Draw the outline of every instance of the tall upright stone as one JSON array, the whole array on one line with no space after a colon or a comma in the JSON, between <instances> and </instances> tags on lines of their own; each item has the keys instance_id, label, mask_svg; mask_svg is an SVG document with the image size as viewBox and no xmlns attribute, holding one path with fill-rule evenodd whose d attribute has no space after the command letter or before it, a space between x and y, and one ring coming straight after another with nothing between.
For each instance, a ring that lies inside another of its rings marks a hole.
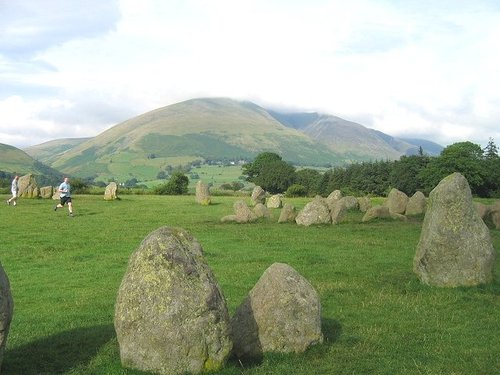
<instances>
[{"instance_id":1,"label":"tall upright stone","mask_svg":"<svg viewBox=\"0 0 500 375\"><path fill-rule=\"evenodd\" d=\"M467 181L460 173L453 173L442 180L430 193L427 209L424 219L420 238L414 259L414 271L422 282L426 284L443 287L471 286L490 282L493 277L493 270L495 255L489 230L480 217L473 205L471 191Z\"/></svg>"},{"instance_id":2,"label":"tall upright stone","mask_svg":"<svg viewBox=\"0 0 500 375\"><path fill-rule=\"evenodd\" d=\"M8 278L0 262L0 371L1 369L2 361L10 326L13 314L13 301L10 289L10 286Z\"/></svg>"},{"instance_id":3,"label":"tall upright stone","mask_svg":"<svg viewBox=\"0 0 500 375\"><path fill-rule=\"evenodd\" d=\"M410 197L406 206L405 215L409 216L418 215L424 214L426 211L427 201L425 196L422 192L418 191L417 191Z\"/></svg>"},{"instance_id":4,"label":"tall upright stone","mask_svg":"<svg viewBox=\"0 0 500 375\"><path fill-rule=\"evenodd\" d=\"M260 358L264 352L299 353L304 351L310 347L323 341L323 335L321 331L321 304L317 293L308 281L290 266L282 263L274 263L264 273L243 302L237 309L231 323L235 354L241 358Z\"/></svg>"},{"instance_id":5,"label":"tall upright stone","mask_svg":"<svg viewBox=\"0 0 500 375\"><path fill-rule=\"evenodd\" d=\"M195 192L195 199L197 203L207 206L211 204L211 198L208 185L199 180L196 185Z\"/></svg>"},{"instance_id":6,"label":"tall upright stone","mask_svg":"<svg viewBox=\"0 0 500 375\"><path fill-rule=\"evenodd\" d=\"M253 190L251 195L251 199L254 205L255 205L258 203L260 203L265 204L265 200L266 194L265 190L261 187L259 186L255 186Z\"/></svg>"},{"instance_id":7,"label":"tall upright stone","mask_svg":"<svg viewBox=\"0 0 500 375\"><path fill-rule=\"evenodd\" d=\"M161 227L147 236L130 258L127 270L119 289L115 310L114 322L123 366L161 374L179 374L218 370L222 367L232 348L229 317L224 296L211 270L204 259L203 250L200 244L190 233L180 228Z\"/></svg>"},{"instance_id":8,"label":"tall upright stone","mask_svg":"<svg viewBox=\"0 0 500 375\"><path fill-rule=\"evenodd\" d=\"M38 198L40 193L38 185L35 178L33 174L28 174L20 177L18 182L19 186L19 196L25 198Z\"/></svg>"},{"instance_id":9,"label":"tall upright stone","mask_svg":"<svg viewBox=\"0 0 500 375\"><path fill-rule=\"evenodd\" d=\"M106 200L108 201L117 199L117 186L116 182L112 181L114 182L110 182L106 187L104 195L104 200Z\"/></svg>"},{"instance_id":10,"label":"tall upright stone","mask_svg":"<svg viewBox=\"0 0 500 375\"><path fill-rule=\"evenodd\" d=\"M389 193L386 202L383 204L388 207L391 213L401 214L405 214L407 204L409 200L408 196L403 192L397 189L393 188Z\"/></svg>"}]
</instances>

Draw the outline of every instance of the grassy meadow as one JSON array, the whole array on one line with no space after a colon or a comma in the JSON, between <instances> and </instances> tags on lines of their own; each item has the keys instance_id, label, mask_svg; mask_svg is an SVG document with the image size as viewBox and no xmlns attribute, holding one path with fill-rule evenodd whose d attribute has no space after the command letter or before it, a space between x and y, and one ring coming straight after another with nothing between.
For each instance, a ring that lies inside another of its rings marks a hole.
<instances>
[{"instance_id":1,"label":"grassy meadow","mask_svg":"<svg viewBox=\"0 0 500 375\"><path fill-rule=\"evenodd\" d=\"M450 289L429 287L421 284L412 271L412 262L420 234L422 217L403 222L382 220L361 224L362 213L351 212L340 225L308 227L277 223L279 210L273 211L272 220L248 224L221 224L220 218L233 212L234 197L213 197L213 206L201 206L196 204L193 196L149 196L127 195L115 202L105 202L101 196L81 195L73 198L75 217L69 217L66 208L53 212L53 200L20 200L17 207L0 205L0 261L8 275L14 300L14 313L2 366L2 375L35 374L145 374L121 367L118 346L113 326L114 306L118 288L126 269L129 256L150 232L162 226L180 226L191 232L203 246L207 260L224 292L231 315L268 266L275 262L288 263L311 282L321 297L324 343L298 355L266 354L261 364L248 364L229 359L221 374L500 374L500 255L496 259L494 283L482 286ZM497 255L500 248L500 230L490 229ZM301 209L309 199L296 198L286 200Z\"/></svg>"}]
</instances>

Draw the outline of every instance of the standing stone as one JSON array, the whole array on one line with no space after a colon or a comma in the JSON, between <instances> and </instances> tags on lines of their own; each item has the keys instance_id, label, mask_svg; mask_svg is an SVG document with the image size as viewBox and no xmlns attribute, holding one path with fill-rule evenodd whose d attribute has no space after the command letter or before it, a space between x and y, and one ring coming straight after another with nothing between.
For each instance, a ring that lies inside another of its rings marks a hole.
<instances>
[{"instance_id":1,"label":"standing stone","mask_svg":"<svg viewBox=\"0 0 500 375\"><path fill-rule=\"evenodd\" d=\"M318 195L314 200L306 204L304 208L299 212L295 220L298 225L302 225L307 226L321 224L331 224L331 217L329 208L325 200Z\"/></svg>"},{"instance_id":2,"label":"standing stone","mask_svg":"<svg viewBox=\"0 0 500 375\"><path fill-rule=\"evenodd\" d=\"M13 314L13 301L12 296L10 290L10 286L8 278L0 262L0 371L1 369L2 361L10 326Z\"/></svg>"},{"instance_id":3,"label":"standing stone","mask_svg":"<svg viewBox=\"0 0 500 375\"><path fill-rule=\"evenodd\" d=\"M368 209L362 219L362 222L366 222L379 218L390 218L391 216L390 212L388 207L379 205L377 205Z\"/></svg>"},{"instance_id":4,"label":"standing stone","mask_svg":"<svg viewBox=\"0 0 500 375\"><path fill-rule=\"evenodd\" d=\"M195 199L197 203L207 206L211 204L211 199L209 191L209 186L201 181L202 180L199 180L196 185L196 192Z\"/></svg>"},{"instance_id":5,"label":"standing stone","mask_svg":"<svg viewBox=\"0 0 500 375\"><path fill-rule=\"evenodd\" d=\"M373 206L369 197L365 196L366 197L361 197L357 198L360 212L365 213Z\"/></svg>"},{"instance_id":6,"label":"standing stone","mask_svg":"<svg viewBox=\"0 0 500 375\"><path fill-rule=\"evenodd\" d=\"M488 216L490 213L490 206L488 205L483 204L479 202L474 202L474 205L478 214L483 220L488 217Z\"/></svg>"},{"instance_id":7,"label":"standing stone","mask_svg":"<svg viewBox=\"0 0 500 375\"><path fill-rule=\"evenodd\" d=\"M496 201L489 209L489 216L491 219L491 220L495 226L496 229L500 229L500 201Z\"/></svg>"},{"instance_id":8,"label":"standing stone","mask_svg":"<svg viewBox=\"0 0 500 375\"><path fill-rule=\"evenodd\" d=\"M344 199L346 198L341 198L335 205L331 211L331 218L332 224L338 224L342 219L345 215L348 210L347 205L348 202Z\"/></svg>"},{"instance_id":9,"label":"standing stone","mask_svg":"<svg viewBox=\"0 0 500 375\"><path fill-rule=\"evenodd\" d=\"M330 193L328 197L326 198L328 201L332 200L336 201L341 199L343 196L341 191L339 190L334 190L334 191Z\"/></svg>"},{"instance_id":10,"label":"standing stone","mask_svg":"<svg viewBox=\"0 0 500 375\"><path fill-rule=\"evenodd\" d=\"M405 214L407 204L409 199L407 195L403 192L402 192L397 189L393 188L389 193L388 197L384 205L390 209L388 210L392 213L401 214Z\"/></svg>"},{"instance_id":11,"label":"standing stone","mask_svg":"<svg viewBox=\"0 0 500 375\"><path fill-rule=\"evenodd\" d=\"M48 199L49 199L52 197L53 193L53 187L51 186L47 186L40 188L40 194L41 198Z\"/></svg>"},{"instance_id":12,"label":"standing stone","mask_svg":"<svg viewBox=\"0 0 500 375\"><path fill-rule=\"evenodd\" d=\"M114 182L110 182L107 186L105 190L104 196L104 200L113 200L117 199L117 184Z\"/></svg>"},{"instance_id":13,"label":"standing stone","mask_svg":"<svg viewBox=\"0 0 500 375\"><path fill-rule=\"evenodd\" d=\"M269 208L274 208L274 209L283 207L282 206L282 201L283 195L281 194L277 194L272 196L267 200L266 205Z\"/></svg>"},{"instance_id":14,"label":"standing stone","mask_svg":"<svg viewBox=\"0 0 500 375\"><path fill-rule=\"evenodd\" d=\"M216 371L222 367L232 348L229 317L224 297L220 288L204 257L201 245L190 233L180 228L161 227L147 236L130 258L128 267L120 286L116 303L114 323L119 345L122 366L162 374L198 373L204 371Z\"/></svg>"},{"instance_id":15,"label":"standing stone","mask_svg":"<svg viewBox=\"0 0 500 375\"><path fill-rule=\"evenodd\" d=\"M421 192L417 191L410 197L406 206L405 215L409 216L416 215L420 215L425 213L426 209L427 203L425 195Z\"/></svg>"},{"instance_id":16,"label":"standing stone","mask_svg":"<svg viewBox=\"0 0 500 375\"><path fill-rule=\"evenodd\" d=\"M429 203L424 219L420 238L414 259L414 271L423 283L431 285L444 287L471 286L492 281L495 255L490 235L489 230L479 216L473 204L470 188L466 179L460 173L453 173L442 180L432 191L429 196Z\"/></svg>"},{"instance_id":17,"label":"standing stone","mask_svg":"<svg viewBox=\"0 0 500 375\"><path fill-rule=\"evenodd\" d=\"M258 203L262 203L263 205L265 202L265 196L266 194L264 190L259 186L255 186L252 192L251 199L254 205Z\"/></svg>"},{"instance_id":18,"label":"standing stone","mask_svg":"<svg viewBox=\"0 0 500 375\"><path fill-rule=\"evenodd\" d=\"M321 329L321 306L318 294L308 281L287 264L279 263L273 263L263 274L244 301L237 309L231 321L234 352L239 358L260 358L263 352L299 353L303 352L311 346L323 342L323 336Z\"/></svg>"},{"instance_id":19,"label":"standing stone","mask_svg":"<svg viewBox=\"0 0 500 375\"><path fill-rule=\"evenodd\" d=\"M278 223L295 222L296 217L297 215L295 206L289 203L286 203L281 211L278 221Z\"/></svg>"},{"instance_id":20,"label":"standing stone","mask_svg":"<svg viewBox=\"0 0 500 375\"><path fill-rule=\"evenodd\" d=\"M54 200L60 200L60 192L58 191L58 187L54 187L53 189L53 193L52 198Z\"/></svg>"},{"instance_id":21,"label":"standing stone","mask_svg":"<svg viewBox=\"0 0 500 375\"><path fill-rule=\"evenodd\" d=\"M353 196L347 196L340 199L339 202L343 202L347 210L358 210L359 208L359 203L357 198Z\"/></svg>"},{"instance_id":22,"label":"standing stone","mask_svg":"<svg viewBox=\"0 0 500 375\"><path fill-rule=\"evenodd\" d=\"M236 218L237 223L246 223L255 221L258 217L257 216L248 206L244 201L240 200L235 202L233 206Z\"/></svg>"},{"instance_id":23,"label":"standing stone","mask_svg":"<svg viewBox=\"0 0 500 375\"><path fill-rule=\"evenodd\" d=\"M18 182L19 186L19 196L25 198L38 198L39 196L39 188L36 181L35 177L31 174L28 174L20 177Z\"/></svg>"},{"instance_id":24,"label":"standing stone","mask_svg":"<svg viewBox=\"0 0 500 375\"><path fill-rule=\"evenodd\" d=\"M254 208L253 210L255 214L258 218L265 218L269 219L271 217L269 209L263 204L261 203L257 203Z\"/></svg>"}]
</instances>

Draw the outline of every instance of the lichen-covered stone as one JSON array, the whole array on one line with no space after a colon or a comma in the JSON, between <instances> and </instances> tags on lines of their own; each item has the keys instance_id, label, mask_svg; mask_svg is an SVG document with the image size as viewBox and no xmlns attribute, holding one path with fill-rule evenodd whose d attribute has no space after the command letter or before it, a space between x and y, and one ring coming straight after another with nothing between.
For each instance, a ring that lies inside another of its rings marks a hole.
<instances>
[{"instance_id":1,"label":"lichen-covered stone","mask_svg":"<svg viewBox=\"0 0 500 375\"><path fill-rule=\"evenodd\" d=\"M264 352L298 353L307 350L310 346L323 342L323 336L321 330L321 306L318 294L307 280L287 264L279 263L274 263L263 274L244 301L237 309L231 321L234 352L238 357L251 359L260 358Z\"/></svg>"},{"instance_id":2,"label":"lichen-covered stone","mask_svg":"<svg viewBox=\"0 0 500 375\"><path fill-rule=\"evenodd\" d=\"M195 196L195 198L196 202L202 205L207 206L211 204L211 199L208 185L199 180L196 185Z\"/></svg>"},{"instance_id":3,"label":"lichen-covered stone","mask_svg":"<svg viewBox=\"0 0 500 375\"><path fill-rule=\"evenodd\" d=\"M204 258L202 248L198 241L186 231L180 228L162 227L148 235L130 258L127 270L119 289L116 305L114 322L120 349L120 355L123 366L161 374L169 374L198 373L203 371L220 369L231 351L230 324L225 300L221 290Z\"/></svg>"},{"instance_id":4,"label":"lichen-covered stone","mask_svg":"<svg viewBox=\"0 0 500 375\"><path fill-rule=\"evenodd\" d=\"M460 173L453 173L442 180L430 193L427 210L424 219L420 238L414 260L414 271L423 283L431 285L444 287L471 286L491 282L495 255L488 227L479 216L473 204L470 188L466 179Z\"/></svg>"},{"instance_id":5,"label":"lichen-covered stone","mask_svg":"<svg viewBox=\"0 0 500 375\"><path fill-rule=\"evenodd\" d=\"M386 201L384 205L389 208L390 213L403 214L405 213L407 204L409 199L407 195L403 192L402 192L397 189L393 188L389 193Z\"/></svg>"},{"instance_id":6,"label":"lichen-covered stone","mask_svg":"<svg viewBox=\"0 0 500 375\"><path fill-rule=\"evenodd\" d=\"M234 213L236 217L236 221L239 223L246 223L255 221L258 217L257 216L248 206L244 201L240 200L233 203Z\"/></svg>"},{"instance_id":7,"label":"lichen-covered stone","mask_svg":"<svg viewBox=\"0 0 500 375\"><path fill-rule=\"evenodd\" d=\"M10 289L10 286L8 278L0 262L0 371L1 369L2 361L10 326L13 314L13 301Z\"/></svg>"},{"instance_id":8,"label":"lichen-covered stone","mask_svg":"<svg viewBox=\"0 0 500 375\"><path fill-rule=\"evenodd\" d=\"M33 174L28 174L20 177L18 182L19 188L19 196L25 198L38 198L40 193L36 180Z\"/></svg>"},{"instance_id":9,"label":"lichen-covered stone","mask_svg":"<svg viewBox=\"0 0 500 375\"><path fill-rule=\"evenodd\" d=\"M53 187L51 186L40 187L40 197L42 198L49 199L52 197L53 193Z\"/></svg>"},{"instance_id":10,"label":"lichen-covered stone","mask_svg":"<svg viewBox=\"0 0 500 375\"><path fill-rule=\"evenodd\" d=\"M104 195L104 200L108 200L108 201L117 199L117 184L114 182L110 182L106 187Z\"/></svg>"},{"instance_id":11,"label":"lichen-covered stone","mask_svg":"<svg viewBox=\"0 0 500 375\"><path fill-rule=\"evenodd\" d=\"M366 197L359 197L357 198L358 202L359 210L364 213L366 213L372 206L372 204L370 198L365 196Z\"/></svg>"},{"instance_id":12,"label":"lichen-covered stone","mask_svg":"<svg viewBox=\"0 0 500 375\"><path fill-rule=\"evenodd\" d=\"M261 203L257 203L254 208L253 210L255 214L258 218L264 218L269 219L271 216L269 209L263 204Z\"/></svg>"},{"instance_id":13,"label":"lichen-covered stone","mask_svg":"<svg viewBox=\"0 0 500 375\"><path fill-rule=\"evenodd\" d=\"M418 215L424 214L426 211L427 201L425 196L422 192L418 191L417 190L409 199L406 206L405 215L409 216Z\"/></svg>"},{"instance_id":14,"label":"lichen-covered stone","mask_svg":"<svg viewBox=\"0 0 500 375\"><path fill-rule=\"evenodd\" d=\"M364 215L362 219L362 222L366 222L379 218L390 218L391 214L388 207L379 205L377 205L368 209Z\"/></svg>"},{"instance_id":15,"label":"lichen-covered stone","mask_svg":"<svg viewBox=\"0 0 500 375\"><path fill-rule=\"evenodd\" d=\"M322 224L331 224L331 219L330 210L325 200L318 195L314 200L306 204L302 210L298 214L295 220L298 225L302 225L306 226Z\"/></svg>"},{"instance_id":16,"label":"lichen-covered stone","mask_svg":"<svg viewBox=\"0 0 500 375\"><path fill-rule=\"evenodd\" d=\"M267 198L266 204L267 208L271 208L275 209L277 208L281 208L283 204L282 199L283 199L283 195L281 194L274 194L276 195L272 195L268 200Z\"/></svg>"},{"instance_id":17,"label":"lichen-covered stone","mask_svg":"<svg viewBox=\"0 0 500 375\"><path fill-rule=\"evenodd\" d=\"M251 199L254 205L258 203L260 203L264 204L265 202L266 193L264 189L263 189L259 186L255 186L253 190L251 195Z\"/></svg>"},{"instance_id":18,"label":"lichen-covered stone","mask_svg":"<svg viewBox=\"0 0 500 375\"><path fill-rule=\"evenodd\" d=\"M295 222L295 221L297 214L296 209L294 205L290 203L285 203L285 204L280 213L279 220L278 218L278 223Z\"/></svg>"}]
</instances>

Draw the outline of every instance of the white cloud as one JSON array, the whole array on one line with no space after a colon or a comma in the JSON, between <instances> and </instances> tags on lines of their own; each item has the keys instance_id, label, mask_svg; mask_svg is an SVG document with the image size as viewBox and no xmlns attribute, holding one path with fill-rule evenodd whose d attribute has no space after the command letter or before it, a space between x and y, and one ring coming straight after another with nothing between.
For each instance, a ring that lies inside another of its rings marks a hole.
<instances>
[{"instance_id":1,"label":"white cloud","mask_svg":"<svg viewBox=\"0 0 500 375\"><path fill-rule=\"evenodd\" d=\"M417 136L447 144L466 139L485 144L489 136L500 139L498 131L499 114L500 55L496 42L500 39L500 7L489 1L402 2L357 0L348 2L334 0L294 1L175 0L163 1L96 1L93 10L83 10L79 3L51 0L45 10L30 1L12 2L0 18L9 35L20 47L16 49L4 38L0 43L0 118L10 117L9 125L0 124L0 142L24 145L58 137L49 127L65 127L65 137L94 135L123 120L155 108L199 96L222 96L255 101L259 104L319 111L343 117L396 136ZM27 138L25 127L45 129ZM63 16L54 16L53 9L64 3ZM24 105L10 107L15 94ZM14 108L24 112L15 115Z\"/></svg>"}]
</instances>

